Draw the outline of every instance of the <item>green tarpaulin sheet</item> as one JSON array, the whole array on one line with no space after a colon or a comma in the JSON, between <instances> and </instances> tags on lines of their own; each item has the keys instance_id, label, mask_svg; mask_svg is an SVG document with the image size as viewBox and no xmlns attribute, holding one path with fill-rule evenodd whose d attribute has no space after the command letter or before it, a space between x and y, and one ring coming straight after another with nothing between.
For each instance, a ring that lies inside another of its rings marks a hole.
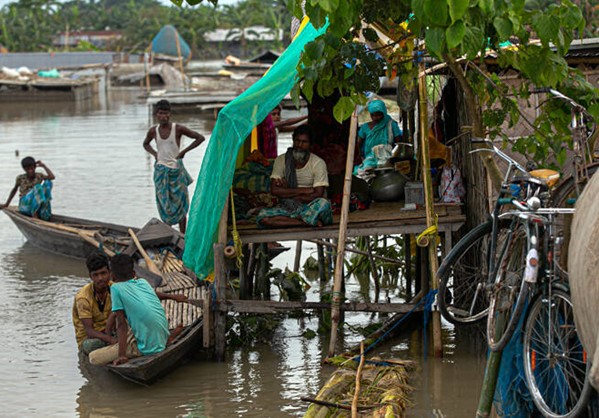
<instances>
[{"instance_id":1,"label":"green tarpaulin sheet","mask_svg":"<svg viewBox=\"0 0 599 418\"><path fill-rule=\"evenodd\" d=\"M216 237L219 221L232 183L238 151L252 131L289 92L295 83L297 73L296 68L305 45L326 31L326 26L316 30L309 22L300 33L264 76L220 111L203 160L189 214L189 223L185 238L186 243L183 259L185 265L194 271L201 281L213 271L213 253L212 248Z\"/></svg>"}]
</instances>

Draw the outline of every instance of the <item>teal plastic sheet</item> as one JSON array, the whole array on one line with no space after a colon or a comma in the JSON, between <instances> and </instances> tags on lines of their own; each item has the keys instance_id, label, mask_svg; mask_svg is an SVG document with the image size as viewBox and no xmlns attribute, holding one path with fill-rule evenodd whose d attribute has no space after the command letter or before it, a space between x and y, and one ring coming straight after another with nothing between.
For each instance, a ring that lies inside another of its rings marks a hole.
<instances>
[{"instance_id":1,"label":"teal plastic sheet","mask_svg":"<svg viewBox=\"0 0 599 418\"><path fill-rule=\"evenodd\" d=\"M316 30L309 22L304 29L278 59L264 76L220 111L203 160L189 214L188 226L185 239L186 243L183 258L185 265L194 271L200 280L205 279L213 270L213 244L216 240L219 221L232 183L238 151L252 131L285 96L293 87L297 73L296 68L305 45L325 32L326 26Z\"/></svg>"},{"instance_id":2,"label":"teal plastic sheet","mask_svg":"<svg viewBox=\"0 0 599 418\"><path fill-rule=\"evenodd\" d=\"M151 47L152 52L156 54L162 54L175 57L179 57L179 52L184 60L189 60L191 53L191 49L187 43L179 34L175 27L171 25L165 25L152 40ZM177 45L177 37L178 39L178 45Z\"/></svg>"}]
</instances>

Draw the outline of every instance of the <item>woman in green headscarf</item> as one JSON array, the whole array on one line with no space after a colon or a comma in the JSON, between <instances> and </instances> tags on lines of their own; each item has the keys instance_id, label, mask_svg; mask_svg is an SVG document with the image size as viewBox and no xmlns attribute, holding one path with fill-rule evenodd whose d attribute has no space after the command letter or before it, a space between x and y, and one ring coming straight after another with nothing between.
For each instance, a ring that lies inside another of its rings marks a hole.
<instances>
[{"instance_id":1,"label":"woman in green headscarf","mask_svg":"<svg viewBox=\"0 0 599 418\"><path fill-rule=\"evenodd\" d=\"M394 144L401 139L402 132L398 124L388 115L386 106L382 100L374 100L368 104L368 110L371 116L371 122L366 123L361 126L358 133L358 149L362 151L363 160L362 164L354 167L354 175L361 175L366 169L377 167L378 161L372 149L379 145L389 145L389 152Z\"/></svg>"}]
</instances>

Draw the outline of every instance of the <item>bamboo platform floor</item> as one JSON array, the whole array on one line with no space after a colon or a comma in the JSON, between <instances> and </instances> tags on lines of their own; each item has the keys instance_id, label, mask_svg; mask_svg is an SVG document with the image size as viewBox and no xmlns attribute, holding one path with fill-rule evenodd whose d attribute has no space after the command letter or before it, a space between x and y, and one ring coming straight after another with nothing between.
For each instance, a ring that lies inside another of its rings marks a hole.
<instances>
[{"instance_id":1,"label":"bamboo platform floor","mask_svg":"<svg viewBox=\"0 0 599 418\"><path fill-rule=\"evenodd\" d=\"M403 210L405 202L373 202L369 209L351 212L348 218L347 236L351 237L390 234L419 234L426 229L426 215L423 207L419 207L415 210ZM322 227L301 227L274 229L259 228L255 223L238 223L237 227L242 241L246 243L255 243L277 241L284 241L332 238L338 238L340 215L334 215L333 224ZM438 216L438 231L445 234L446 250L452 248L451 232L457 231L464 223L466 218L461 211L461 204L434 204L435 210Z\"/></svg>"},{"instance_id":2,"label":"bamboo platform floor","mask_svg":"<svg viewBox=\"0 0 599 418\"><path fill-rule=\"evenodd\" d=\"M191 300L202 300L204 296L204 288L198 286L195 279L187 275L183 271L183 267L182 262L175 257L172 253L167 253L167 262L163 263L162 273L164 280L162 286L157 287L156 291L165 293L184 294ZM188 303L182 303L171 300L163 300L161 302L165 310L167 318L169 322L169 329L174 329L179 325L188 326L203 315L202 309L194 304Z\"/></svg>"}]
</instances>

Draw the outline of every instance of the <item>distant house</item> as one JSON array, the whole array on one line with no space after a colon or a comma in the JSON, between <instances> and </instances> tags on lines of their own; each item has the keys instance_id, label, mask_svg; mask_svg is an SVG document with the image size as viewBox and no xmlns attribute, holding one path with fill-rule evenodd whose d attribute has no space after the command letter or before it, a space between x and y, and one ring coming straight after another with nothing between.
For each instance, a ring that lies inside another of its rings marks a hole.
<instances>
[{"instance_id":1,"label":"distant house","mask_svg":"<svg viewBox=\"0 0 599 418\"><path fill-rule=\"evenodd\" d=\"M198 53L204 58L214 58L218 57L222 58L231 55L245 59L249 56L256 54L261 50L272 48L279 48L282 44L284 40L284 33L282 29L275 30L262 26L253 26L245 28L236 28L224 29L220 28L213 31L205 32L204 37L208 47Z\"/></svg>"},{"instance_id":2,"label":"distant house","mask_svg":"<svg viewBox=\"0 0 599 418\"><path fill-rule=\"evenodd\" d=\"M262 26L252 26L247 28L243 29L244 37L246 41L270 41L283 40L283 29L275 30ZM238 28L233 28L231 29L217 29L213 31L206 32L204 35L205 40L212 43L237 42L240 40L242 31Z\"/></svg>"},{"instance_id":3,"label":"distant house","mask_svg":"<svg viewBox=\"0 0 599 418\"><path fill-rule=\"evenodd\" d=\"M0 52L1 54L5 54L8 53L8 49L5 47L3 46L5 45L0 44Z\"/></svg>"},{"instance_id":4,"label":"distant house","mask_svg":"<svg viewBox=\"0 0 599 418\"><path fill-rule=\"evenodd\" d=\"M62 32L55 37L53 42L54 46L63 48L68 47L75 47L82 41L87 42L96 47L102 49L118 40L122 39L122 34L118 31L105 30L107 31L84 31Z\"/></svg>"}]
</instances>

